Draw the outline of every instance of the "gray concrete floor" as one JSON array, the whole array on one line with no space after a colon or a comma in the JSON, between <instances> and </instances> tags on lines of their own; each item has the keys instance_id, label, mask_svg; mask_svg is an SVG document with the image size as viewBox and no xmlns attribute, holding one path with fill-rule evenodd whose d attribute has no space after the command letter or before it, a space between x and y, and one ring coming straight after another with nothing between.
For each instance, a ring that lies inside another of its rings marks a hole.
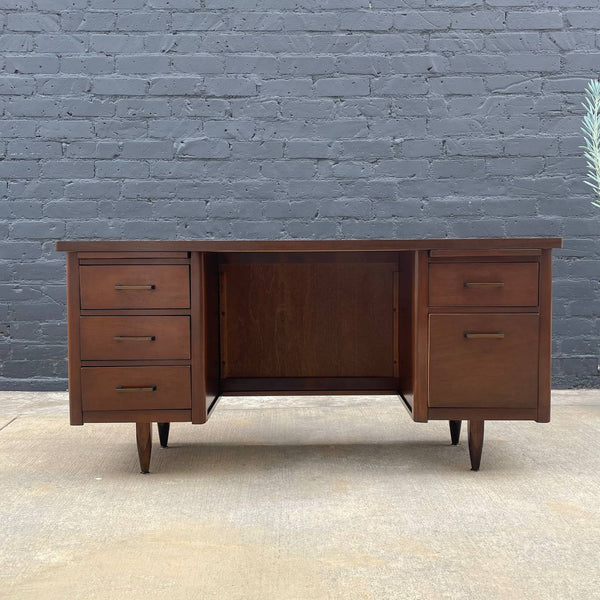
<instances>
[{"instance_id":1,"label":"gray concrete floor","mask_svg":"<svg viewBox=\"0 0 600 600\"><path fill-rule=\"evenodd\" d=\"M69 426L65 393L0 392L0 599L105 599L209 599L230 600L411 599L559 600L600 598L600 391L555 391L552 423L487 422L481 472L470 472L465 430L459 447L450 446L447 423L414 424L396 399L388 397L225 398L207 425L173 424L169 449L158 448L156 430L151 475L139 475L133 424Z\"/></svg>"}]
</instances>

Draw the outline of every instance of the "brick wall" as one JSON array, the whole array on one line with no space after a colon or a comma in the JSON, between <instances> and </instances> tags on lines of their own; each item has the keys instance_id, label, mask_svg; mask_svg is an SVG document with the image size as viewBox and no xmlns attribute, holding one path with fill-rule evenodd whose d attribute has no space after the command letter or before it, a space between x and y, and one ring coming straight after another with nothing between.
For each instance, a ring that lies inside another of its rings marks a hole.
<instances>
[{"instance_id":1,"label":"brick wall","mask_svg":"<svg viewBox=\"0 0 600 600\"><path fill-rule=\"evenodd\" d=\"M566 241L555 262L554 385L598 385L597 367L600 332L600 211L591 209L580 148L581 100L586 81L600 73L599 0L371 0L290 0L0 0L0 350L0 387L7 389L63 389L66 385L64 257L52 251L56 239L294 238L531 236L561 235Z\"/></svg>"}]
</instances>

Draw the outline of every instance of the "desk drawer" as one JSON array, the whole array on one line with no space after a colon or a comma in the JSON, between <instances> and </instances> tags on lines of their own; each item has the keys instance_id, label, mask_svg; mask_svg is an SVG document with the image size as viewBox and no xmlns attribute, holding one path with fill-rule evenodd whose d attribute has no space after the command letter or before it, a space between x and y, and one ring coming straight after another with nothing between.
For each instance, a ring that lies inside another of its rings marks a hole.
<instances>
[{"instance_id":1,"label":"desk drawer","mask_svg":"<svg viewBox=\"0 0 600 600\"><path fill-rule=\"evenodd\" d=\"M538 263L499 263L438 263L429 265L429 306L538 306Z\"/></svg>"},{"instance_id":2,"label":"desk drawer","mask_svg":"<svg viewBox=\"0 0 600 600\"><path fill-rule=\"evenodd\" d=\"M430 376L429 405L433 407L525 408L537 408L538 388L539 316L534 314L430 314Z\"/></svg>"},{"instance_id":3,"label":"desk drawer","mask_svg":"<svg viewBox=\"0 0 600 600\"><path fill-rule=\"evenodd\" d=\"M120 410L179 409L191 409L191 399L190 368L186 366L153 366L151 367L85 367L81 369L82 405L84 411Z\"/></svg>"},{"instance_id":4,"label":"desk drawer","mask_svg":"<svg viewBox=\"0 0 600 600\"><path fill-rule=\"evenodd\" d=\"M156 359L190 359L190 322L188 316L93 316L81 317L81 327L80 332L82 360L133 360Z\"/></svg>"},{"instance_id":5,"label":"desk drawer","mask_svg":"<svg viewBox=\"0 0 600 600\"><path fill-rule=\"evenodd\" d=\"M98 265L98 266L80 266L80 296L82 309L129 309L176 308L189 308L190 302L189 265Z\"/></svg>"}]
</instances>

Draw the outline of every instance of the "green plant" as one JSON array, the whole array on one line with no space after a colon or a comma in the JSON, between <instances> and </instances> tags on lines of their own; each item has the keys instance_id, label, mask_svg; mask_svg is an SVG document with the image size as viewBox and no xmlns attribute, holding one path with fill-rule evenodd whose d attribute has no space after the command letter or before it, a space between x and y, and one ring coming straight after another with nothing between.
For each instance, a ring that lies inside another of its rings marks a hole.
<instances>
[{"instance_id":1,"label":"green plant","mask_svg":"<svg viewBox=\"0 0 600 600\"><path fill-rule=\"evenodd\" d=\"M596 197L591 203L595 206L600 207L600 81L596 80L591 80L588 85L586 91L586 96L583 105L586 111L583 122L582 130L585 138L584 155L587 161L588 175L589 180L584 182L593 189Z\"/></svg>"}]
</instances>

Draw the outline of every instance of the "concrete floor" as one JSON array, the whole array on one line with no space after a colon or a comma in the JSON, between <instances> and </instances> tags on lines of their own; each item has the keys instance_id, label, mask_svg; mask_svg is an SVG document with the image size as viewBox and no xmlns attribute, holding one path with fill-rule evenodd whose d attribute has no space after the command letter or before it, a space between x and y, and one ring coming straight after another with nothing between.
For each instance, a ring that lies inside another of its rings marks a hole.
<instances>
[{"instance_id":1,"label":"concrete floor","mask_svg":"<svg viewBox=\"0 0 600 600\"><path fill-rule=\"evenodd\" d=\"M263 600L378 599L592 600L600 595L600 391L555 391L552 423L487 422L481 472L470 472L465 431L459 447L450 446L447 423L414 424L396 399L387 397L224 398L207 425L173 424L169 449L158 448L156 430L151 475L139 475L133 424L69 426L64 393L0 392L0 598L14 600L175 599Z\"/></svg>"}]
</instances>

